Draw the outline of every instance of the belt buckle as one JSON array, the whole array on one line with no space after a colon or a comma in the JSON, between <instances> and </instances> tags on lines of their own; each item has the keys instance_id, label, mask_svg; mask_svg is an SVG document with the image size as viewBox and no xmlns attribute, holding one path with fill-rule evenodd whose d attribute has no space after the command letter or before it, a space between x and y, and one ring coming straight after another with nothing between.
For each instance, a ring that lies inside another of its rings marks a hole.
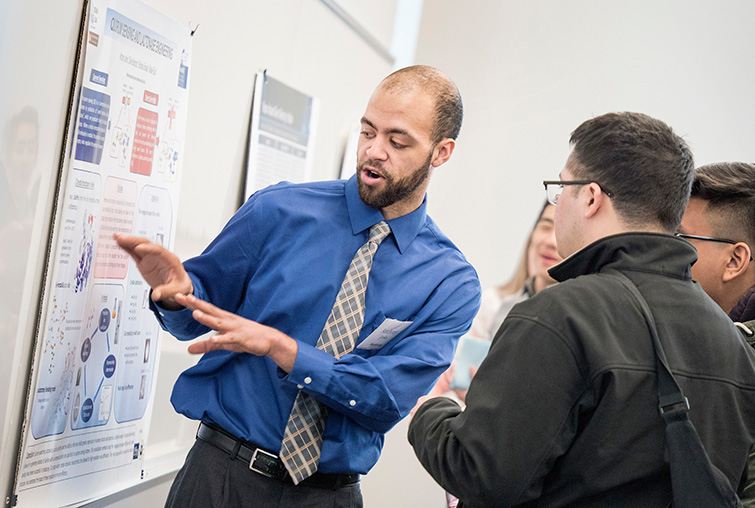
<instances>
[{"instance_id":1,"label":"belt buckle","mask_svg":"<svg viewBox=\"0 0 755 508\"><path fill-rule=\"evenodd\" d=\"M249 463L249 469L264 476L271 478L275 478L270 467L271 464L275 464L279 459L277 456L260 448L256 448ZM264 469L259 467L256 463L259 458L261 465L263 463Z\"/></svg>"}]
</instances>

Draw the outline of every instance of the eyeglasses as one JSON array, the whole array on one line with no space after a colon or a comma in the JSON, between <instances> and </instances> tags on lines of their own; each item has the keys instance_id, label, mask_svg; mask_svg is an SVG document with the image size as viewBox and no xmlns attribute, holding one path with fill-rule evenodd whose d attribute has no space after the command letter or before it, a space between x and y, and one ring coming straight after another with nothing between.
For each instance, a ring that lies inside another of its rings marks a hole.
<instances>
[{"instance_id":1,"label":"eyeglasses","mask_svg":"<svg viewBox=\"0 0 755 508\"><path fill-rule=\"evenodd\" d=\"M690 240L688 239L696 240L709 241L728 244L735 245L741 242L736 241L728 239L695 235L680 233L676 233L675 236L683 239ZM753 259L752 254L750 258L751 262Z\"/></svg>"},{"instance_id":2,"label":"eyeglasses","mask_svg":"<svg viewBox=\"0 0 755 508\"><path fill-rule=\"evenodd\" d=\"M732 240L720 238L711 237L695 235L680 233L676 233L675 236L684 239L688 239L708 241L730 244L734 245L738 243L738 242Z\"/></svg>"},{"instance_id":3,"label":"eyeglasses","mask_svg":"<svg viewBox=\"0 0 755 508\"><path fill-rule=\"evenodd\" d=\"M559 197L563 191L565 185L587 185L591 183L597 184L600 188L609 198L613 197L613 193L597 182L590 180L579 180L563 181L559 180L553 181L544 180L543 183L546 193L548 202L556 206Z\"/></svg>"}]
</instances>

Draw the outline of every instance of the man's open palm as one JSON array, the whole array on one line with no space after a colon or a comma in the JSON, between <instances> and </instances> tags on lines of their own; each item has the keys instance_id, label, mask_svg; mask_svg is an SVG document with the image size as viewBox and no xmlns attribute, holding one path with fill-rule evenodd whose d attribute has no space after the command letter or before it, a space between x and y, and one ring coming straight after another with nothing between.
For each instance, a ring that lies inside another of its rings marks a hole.
<instances>
[{"instance_id":1,"label":"man's open palm","mask_svg":"<svg viewBox=\"0 0 755 508\"><path fill-rule=\"evenodd\" d=\"M193 290L193 284L178 257L160 245L155 244L144 238L116 235L114 237L119 246L125 250L134 260L143 277L153 290L152 299L170 310L181 308L180 304L176 303L174 298L175 294L190 294Z\"/></svg>"}]
</instances>

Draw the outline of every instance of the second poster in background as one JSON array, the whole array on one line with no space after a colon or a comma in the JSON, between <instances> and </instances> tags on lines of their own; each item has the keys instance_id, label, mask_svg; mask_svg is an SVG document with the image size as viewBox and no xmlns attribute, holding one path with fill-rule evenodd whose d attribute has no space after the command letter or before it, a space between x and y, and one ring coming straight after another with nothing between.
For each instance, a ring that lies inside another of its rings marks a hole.
<instances>
[{"instance_id":1,"label":"second poster in background","mask_svg":"<svg viewBox=\"0 0 755 508\"><path fill-rule=\"evenodd\" d=\"M244 199L248 198L252 193L269 185L282 181L300 183L308 181L311 177L319 102L316 98L308 96L267 75L264 70L256 75L255 81L245 193Z\"/></svg>"}]
</instances>

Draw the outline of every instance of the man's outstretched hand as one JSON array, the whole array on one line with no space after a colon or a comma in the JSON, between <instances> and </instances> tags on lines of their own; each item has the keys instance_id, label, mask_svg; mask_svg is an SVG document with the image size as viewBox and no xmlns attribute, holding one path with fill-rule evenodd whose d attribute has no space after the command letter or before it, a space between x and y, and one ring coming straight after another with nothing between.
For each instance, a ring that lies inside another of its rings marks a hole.
<instances>
[{"instance_id":1,"label":"man's outstretched hand","mask_svg":"<svg viewBox=\"0 0 755 508\"><path fill-rule=\"evenodd\" d=\"M168 310L176 310L187 308L193 311L193 318L219 333L207 339L193 344L188 348L190 353L201 354L220 349L237 352L244 352L259 356L267 356L288 373L292 369L298 350L298 344L294 339L275 329L226 311L193 296L193 285L179 258L166 249L143 238L114 234L115 240L134 260L143 277L152 289L152 299Z\"/></svg>"},{"instance_id":2,"label":"man's outstretched hand","mask_svg":"<svg viewBox=\"0 0 755 508\"><path fill-rule=\"evenodd\" d=\"M155 244L144 238L120 235L116 233L114 237L118 245L128 253L134 260L143 277L152 289L152 299L168 310L179 310L183 306L174 299L176 294L184 295L193 293L193 284L178 257L160 245Z\"/></svg>"},{"instance_id":3,"label":"man's outstretched hand","mask_svg":"<svg viewBox=\"0 0 755 508\"><path fill-rule=\"evenodd\" d=\"M198 299L192 295L185 296L179 293L174 297L179 304L193 311L193 319L218 332L209 338L190 345L188 351L193 354L201 354L216 350L223 350L248 353L258 356L269 356L283 371L290 372L293 367L298 349L298 344L294 339L275 329L237 315L219 308L208 302Z\"/></svg>"}]
</instances>

